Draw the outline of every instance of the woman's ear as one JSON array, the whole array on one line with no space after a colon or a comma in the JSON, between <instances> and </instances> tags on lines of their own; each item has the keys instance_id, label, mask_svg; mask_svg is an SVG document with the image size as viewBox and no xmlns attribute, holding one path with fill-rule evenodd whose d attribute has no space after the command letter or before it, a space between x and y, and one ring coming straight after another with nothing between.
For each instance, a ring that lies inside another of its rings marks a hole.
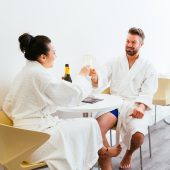
<instances>
[{"instance_id":1,"label":"woman's ear","mask_svg":"<svg viewBox=\"0 0 170 170\"><path fill-rule=\"evenodd\" d=\"M45 64L46 60L46 55L43 54L42 53L38 59L38 63L39 61L43 66Z\"/></svg>"}]
</instances>

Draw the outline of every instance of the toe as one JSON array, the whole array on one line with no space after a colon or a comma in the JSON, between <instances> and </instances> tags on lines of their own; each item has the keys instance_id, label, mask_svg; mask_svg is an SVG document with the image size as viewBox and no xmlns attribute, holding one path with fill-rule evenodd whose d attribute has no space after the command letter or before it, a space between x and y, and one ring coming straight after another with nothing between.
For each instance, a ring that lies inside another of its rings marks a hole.
<instances>
[{"instance_id":1,"label":"toe","mask_svg":"<svg viewBox=\"0 0 170 170\"><path fill-rule=\"evenodd\" d=\"M121 165L120 164L119 169L123 170L127 170L131 168L131 165L129 164L127 165Z\"/></svg>"}]
</instances>

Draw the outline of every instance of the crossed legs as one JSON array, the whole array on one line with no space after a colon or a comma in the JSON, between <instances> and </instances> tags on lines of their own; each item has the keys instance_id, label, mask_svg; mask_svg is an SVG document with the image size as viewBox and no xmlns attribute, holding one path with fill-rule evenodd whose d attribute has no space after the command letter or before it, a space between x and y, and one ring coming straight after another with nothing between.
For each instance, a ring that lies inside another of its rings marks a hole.
<instances>
[{"instance_id":1,"label":"crossed legs","mask_svg":"<svg viewBox=\"0 0 170 170\"><path fill-rule=\"evenodd\" d=\"M125 154L120 164L120 169L127 169L131 167L131 161L132 155L134 152L136 150L143 144L144 140L144 136L142 133L138 132L136 132L133 136L132 134L131 145L130 150L126 150ZM99 124L101 130L103 141L103 143L105 147L109 147L109 144L106 138L106 135L107 131L111 129L112 127L116 125L117 121L117 119L112 113L108 112L109 113L106 113L97 118L97 120ZM110 147L107 154L99 157L99 163L102 170L112 170L112 166L111 157L114 157L118 156L121 151L121 147L119 144L116 148Z\"/></svg>"},{"instance_id":2,"label":"crossed legs","mask_svg":"<svg viewBox=\"0 0 170 170\"><path fill-rule=\"evenodd\" d=\"M112 166L111 157L113 157L118 156L121 151L121 147L119 144L116 148L110 147L108 142L106 138L106 134L108 130L110 130L115 124L116 126L117 120L117 119L112 113L108 112L109 113L106 113L97 118L97 120L99 124L101 130L103 141L104 146L108 148L109 148L105 155L99 155L99 163L102 170L112 170Z\"/></svg>"}]
</instances>

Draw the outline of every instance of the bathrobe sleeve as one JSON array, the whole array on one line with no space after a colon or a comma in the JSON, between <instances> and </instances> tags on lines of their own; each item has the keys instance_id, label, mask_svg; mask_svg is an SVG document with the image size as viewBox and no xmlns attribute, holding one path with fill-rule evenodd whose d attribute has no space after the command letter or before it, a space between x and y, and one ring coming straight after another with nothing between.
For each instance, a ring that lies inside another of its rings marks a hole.
<instances>
[{"instance_id":1,"label":"bathrobe sleeve","mask_svg":"<svg viewBox=\"0 0 170 170\"><path fill-rule=\"evenodd\" d=\"M149 64L146 71L146 75L144 80L141 86L140 93L139 91L139 95L136 99L135 102L137 103L141 103L145 104L148 108L149 111L152 107L152 102L153 96L157 89L158 85L158 78L157 73L153 66L150 64Z\"/></svg>"},{"instance_id":2,"label":"bathrobe sleeve","mask_svg":"<svg viewBox=\"0 0 170 170\"><path fill-rule=\"evenodd\" d=\"M92 91L92 87L91 83L87 80L87 78L82 76L78 76L76 80L72 83L65 81L66 80L56 81L55 79L51 80L50 81L44 91L44 92L55 105L62 106L73 106L79 104L83 98L87 97L91 92Z\"/></svg>"},{"instance_id":3,"label":"bathrobe sleeve","mask_svg":"<svg viewBox=\"0 0 170 170\"><path fill-rule=\"evenodd\" d=\"M99 88L108 86L108 84L110 81L112 74L112 62L110 62L112 61L108 62L102 67L103 68L99 70L98 73L98 86Z\"/></svg>"}]
</instances>

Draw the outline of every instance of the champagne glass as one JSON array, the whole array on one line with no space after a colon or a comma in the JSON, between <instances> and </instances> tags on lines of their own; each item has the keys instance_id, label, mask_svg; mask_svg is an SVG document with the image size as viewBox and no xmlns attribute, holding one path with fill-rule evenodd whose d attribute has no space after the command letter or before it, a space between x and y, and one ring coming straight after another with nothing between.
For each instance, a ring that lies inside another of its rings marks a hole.
<instances>
[{"instance_id":1,"label":"champagne glass","mask_svg":"<svg viewBox=\"0 0 170 170\"><path fill-rule=\"evenodd\" d=\"M84 61L84 66L88 66L89 70L89 76L90 76L93 83L93 86L96 87L97 87L97 84L95 83L97 78L97 75L96 70L94 66L95 62L95 60L94 56L88 54L84 55L84 59L83 57Z\"/></svg>"},{"instance_id":2,"label":"champagne glass","mask_svg":"<svg viewBox=\"0 0 170 170\"><path fill-rule=\"evenodd\" d=\"M89 66L90 69L94 68L93 67L94 61L94 57L91 55L87 54L83 56L83 65L85 66Z\"/></svg>"}]
</instances>

